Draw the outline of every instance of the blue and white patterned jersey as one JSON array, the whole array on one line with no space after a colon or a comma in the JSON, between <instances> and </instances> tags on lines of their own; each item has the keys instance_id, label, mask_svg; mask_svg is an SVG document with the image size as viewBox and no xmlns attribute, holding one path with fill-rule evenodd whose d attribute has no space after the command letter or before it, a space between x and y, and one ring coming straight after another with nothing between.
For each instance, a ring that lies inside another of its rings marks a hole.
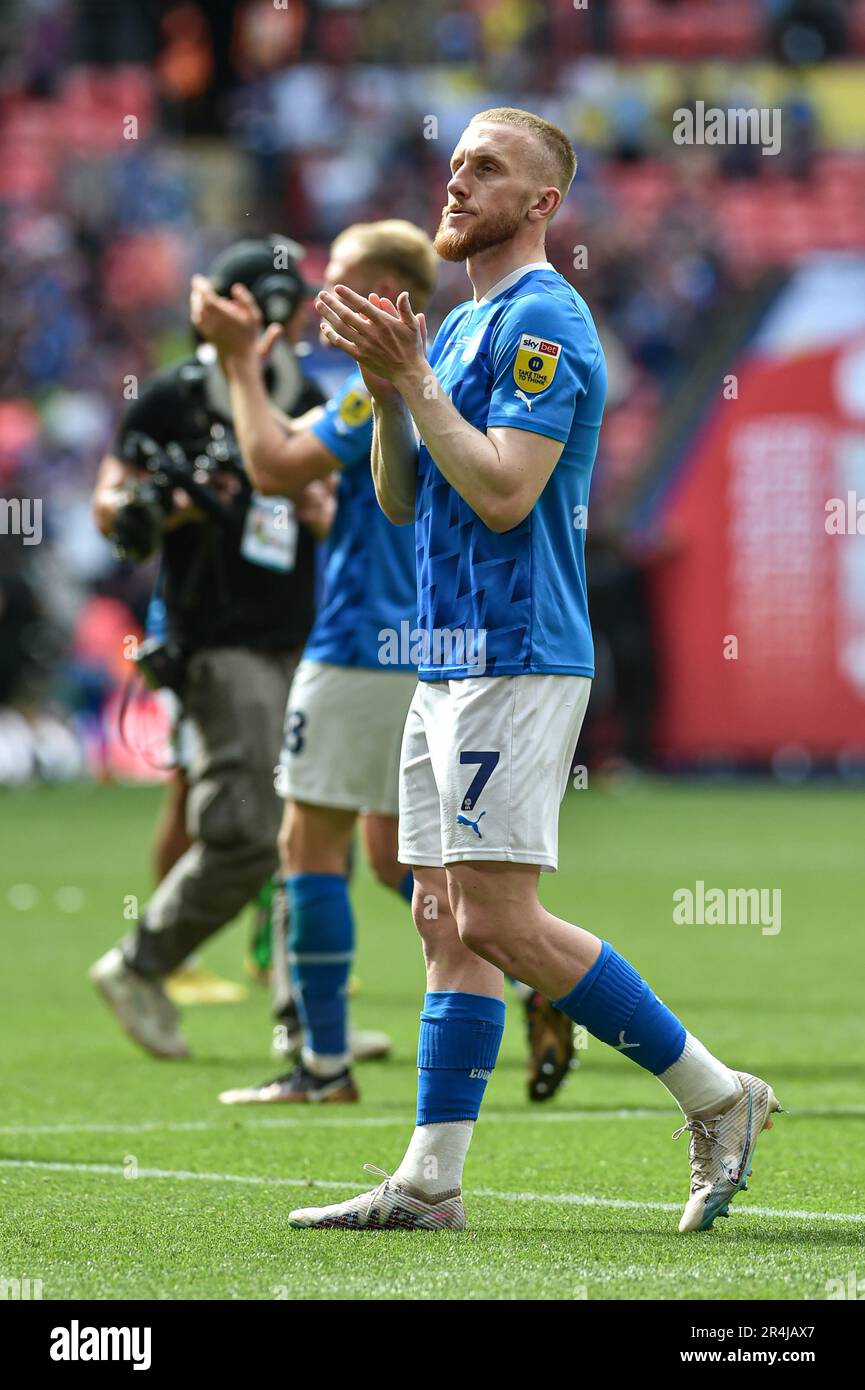
<instances>
[{"instance_id":1,"label":"blue and white patterned jersey","mask_svg":"<svg viewBox=\"0 0 865 1390\"><path fill-rule=\"evenodd\" d=\"M378 506L371 472L370 457L372 437L371 401L359 370L355 370L328 404L324 414L311 430L342 465L334 524L328 538L321 605L304 653L306 658L335 665L399 671L413 670L410 647L398 635L416 629L415 543L411 527L394 527ZM389 644L381 634L397 634Z\"/></svg>"},{"instance_id":2,"label":"blue and white patterned jersey","mask_svg":"<svg viewBox=\"0 0 865 1390\"><path fill-rule=\"evenodd\" d=\"M564 449L538 501L524 521L505 533L493 533L442 475L422 441L419 449L416 525L419 625L425 641L418 677L425 680L532 673L594 674L593 646L586 594L584 547L589 491L607 389L606 363L593 320L581 295L547 262L519 268L478 301L467 301L446 316L428 356L437 378L462 416L481 432L500 425L530 431L561 442Z\"/></svg>"}]
</instances>

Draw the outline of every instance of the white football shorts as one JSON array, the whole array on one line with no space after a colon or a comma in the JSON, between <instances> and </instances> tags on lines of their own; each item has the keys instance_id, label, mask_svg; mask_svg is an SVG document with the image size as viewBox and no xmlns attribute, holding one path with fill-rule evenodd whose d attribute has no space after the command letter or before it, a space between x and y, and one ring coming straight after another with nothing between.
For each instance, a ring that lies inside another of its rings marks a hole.
<instances>
[{"instance_id":1,"label":"white football shorts","mask_svg":"<svg viewBox=\"0 0 865 1390\"><path fill-rule=\"evenodd\" d=\"M400 748L406 716L417 682L416 673L338 666L302 659L291 685L286 712L278 791L287 799L323 806L396 816L398 809L398 781Z\"/></svg>"},{"instance_id":2,"label":"white football shorts","mask_svg":"<svg viewBox=\"0 0 865 1390\"><path fill-rule=\"evenodd\" d=\"M399 859L406 864L441 866L468 860L492 860L537 865L546 871L557 869L559 807L566 790L592 681L582 676L527 674L419 682L408 712L400 762L399 801Z\"/></svg>"}]
</instances>

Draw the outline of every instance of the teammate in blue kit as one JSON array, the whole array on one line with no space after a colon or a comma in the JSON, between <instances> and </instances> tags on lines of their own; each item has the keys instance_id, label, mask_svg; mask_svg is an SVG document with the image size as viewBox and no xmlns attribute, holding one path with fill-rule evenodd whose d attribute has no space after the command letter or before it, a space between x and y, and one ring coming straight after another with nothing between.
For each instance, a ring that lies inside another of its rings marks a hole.
<instances>
[{"instance_id":1,"label":"teammate in blue kit","mask_svg":"<svg viewBox=\"0 0 865 1390\"><path fill-rule=\"evenodd\" d=\"M259 353L260 316L251 297L238 285L230 300L216 295L205 279L194 283L192 312L195 326L216 345L230 388L236 433L253 482L261 492L290 496L311 480L339 472L336 513L328 540L322 601L289 694L279 786L287 799L279 843L289 909L289 962L303 1030L303 1044L299 1064L274 1080L221 1093L224 1103L355 1102L359 1095L349 1063L359 1047L347 1027L347 989L354 946L354 926L346 869L355 824L359 815L367 856L379 880L412 902L412 874L397 859L398 768L402 729L417 680L410 652L386 638L416 624L415 545L410 531L393 526L377 505L370 467L372 428L370 396L358 370L325 406L293 421L276 422L265 392ZM351 226L334 241L326 274L327 283L344 280L363 294L373 291L394 296L407 286L423 304L433 289L437 264L430 238L408 222L392 220Z\"/></svg>"},{"instance_id":2,"label":"teammate in blue kit","mask_svg":"<svg viewBox=\"0 0 865 1390\"><path fill-rule=\"evenodd\" d=\"M583 567L586 510L606 391L605 361L595 326L582 297L545 261L545 228L567 192L575 171L575 155L564 132L529 112L499 107L474 116L453 153L448 195L435 245L443 259L466 262L475 297L448 315L427 358L425 321L403 293L395 302L338 285L317 298L324 336L358 362L374 402L373 475L381 508L395 524L414 525L422 638L419 683L407 717L400 766L400 859L414 869L414 918L424 943L429 983L419 1026L417 1126L401 1163L376 1189L332 1206L295 1210L288 1219L296 1226L460 1228L466 1223L461 1194L463 1164L504 1028L503 972L527 982L588 1031L658 1077L681 1106L690 1138L691 1186L679 1230L707 1229L745 1183L757 1136L779 1105L770 1086L749 1074L732 1071L705 1049L612 945L546 911L538 899L538 874L557 867L558 811L589 694L594 665Z\"/></svg>"}]
</instances>

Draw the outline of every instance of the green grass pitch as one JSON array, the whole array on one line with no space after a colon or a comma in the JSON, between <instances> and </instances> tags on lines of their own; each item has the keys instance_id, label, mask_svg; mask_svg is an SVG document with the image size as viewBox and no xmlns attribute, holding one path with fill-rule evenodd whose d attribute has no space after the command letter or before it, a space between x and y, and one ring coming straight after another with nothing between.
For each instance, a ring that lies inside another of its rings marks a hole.
<instances>
[{"instance_id":1,"label":"green grass pitch","mask_svg":"<svg viewBox=\"0 0 865 1390\"><path fill-rule=\"evenodd\" d=\"M149 841L159 790L66 787L7 793L0 796L3 1108L0 1117L0 1278L42 1279L42 1298L493 1299L825 1299L831 1282L865 1278L863 1175L863 854L861 792L821 787L675 785L649 781L625 790L568 791L561 824L562 869L541 883L545 904L614 941L693 1031L730 1064L767 1077L787 1110L757 1146L752 1182L714 1233L681 1238L675 1229L687 1186L686 1140L670 1141L679 1116L665 1090L633 1063L590 1039L575 1073L552 1104L531 1107L525 1098L522 1014L512 999L502 1052L472 1145L465 1179L469 1230L460 1234L301 1232L286 1226L291 1206L334 1200L366 1185L363 1161L394 1169L413 1123L417 1016L423 985L420 951L406 907L359 870L354 889L360 933L354 1022L389 1030L395 1043L392 1059L359 1068L362 1103L347 1107L227 1109L215 1101L219 1089L273 1075L266 991L251 985L245 1004L188 1008L184 1023L195 1057L184 1064L152 1061L124 1038L86 980L86 966L121 934L124 897L148 894ZM708 886L781 889L782 930L765 936L758 926L676 926L671 895L700 879ZM206 950L207 965L241 980L246 924L228 928Z\"/></svg>"}]
</instances>

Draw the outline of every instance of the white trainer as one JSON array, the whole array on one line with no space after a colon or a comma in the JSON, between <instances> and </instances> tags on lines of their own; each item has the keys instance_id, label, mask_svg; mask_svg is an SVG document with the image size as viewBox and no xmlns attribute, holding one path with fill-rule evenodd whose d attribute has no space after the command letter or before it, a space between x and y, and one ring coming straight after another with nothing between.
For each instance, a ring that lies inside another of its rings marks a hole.
<instances>
[{"instance_id":1,"label":"white trainer","mask_svg":"<svg viewBox=\"0 0 865 1390\"><path fill-rule=\"evenodd\" d=\"M770 1085L750 1074L737 1072L743 1094L723 1113L705 1120L690 1119L674 1133L673 1139L688 1131L691 1135L689 1149L691 1172L690 1194L678 1227L681 1233L711 1229L716 1216L728 1216L729 1203L739 1191L747 1190L747 1179L751 1172L753 1153L760 1131L774 1127L770 1115L782 1109Z\"/></svg>"},{"instance_id":2,"label":"white trainer","mask_svg":"<svg viewBox=\"0 0 865 1390\"><path fill-rule=\"evenodd\" d=\"M389 1056L392 1049L392 1040L386 1033L375 1030L357 1030L350 1028L348 1032L348 1043L352 1061L356 1062L383 1059ZM289 1059L299 1055L303 1042L303 1031L298 1017L297 1023L293 1026L285 1023L274 1029L271 1054L277 1060Z\"/></svg>"},{"instance_id":3,"label":"white trainer","mask_svg":"<svg viewBox=\"0 0 865 1390\"><path fill-rule=\"evenodd\" d=\"M354 1062L385 1059L389 1054L392 1047L391 1039L386 1033L376 1030L350 1029L348 1031L348 1042L352 1058Z\"/></svg>"},{"instance_id":4,"label":"white trainer","mask_svg":"<svg viewBox=\"0 0 865 1390\"><path fill-rule=\"evenodd\" d=\"M289 1225L298 1228L316 1228L440 1230L444 1229L463 1230L466 1225L465 1211L459 1190L440 1193L432 1202L403 1182L388 1175L374 1165L365 1163L364 1170L382 1177L383 1181L374 1189L334 1205L292 1210L288 1217Z\"/></svg>"},{"instance_id":5,"label":"white trainer","mask_svg":"<svg viewBox=\"0 0 865 1390\"><path fill-rule=\"evenodd\" d=\"M157 1057L177 1059L189 1056L189 1049L178 1027L179 1014L159 981L144 978L128 966L119 947L114 947L94 963L89 970L89 978L110 1008L126 1034L144 1049Z\"/></svg>"}]
</instances>

